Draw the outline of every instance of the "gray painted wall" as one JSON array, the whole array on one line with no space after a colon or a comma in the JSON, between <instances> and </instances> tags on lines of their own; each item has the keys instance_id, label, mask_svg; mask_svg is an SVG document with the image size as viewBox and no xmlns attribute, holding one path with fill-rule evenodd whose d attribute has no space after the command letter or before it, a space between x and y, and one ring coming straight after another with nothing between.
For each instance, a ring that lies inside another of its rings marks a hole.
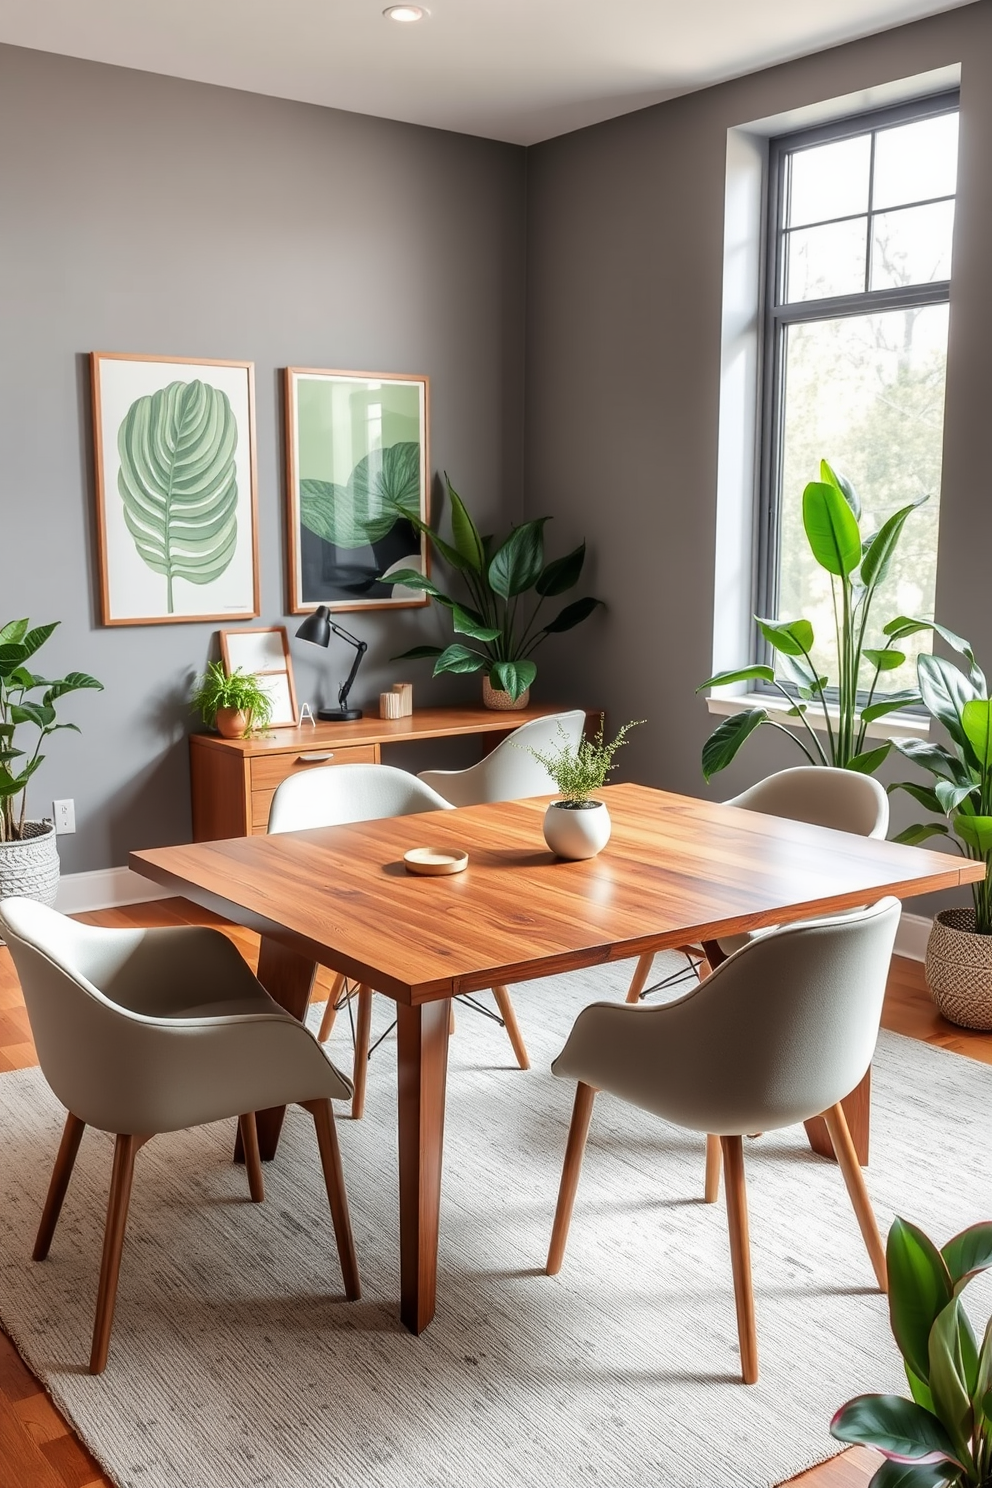
<instances>
[{"instance_id":1,"label":"gray painted wall","mask_svg":"<svg viewBox=\"0 0 992 1488\"><path fill-rule=\"evenodd\" d=\"M948 65L962 63L962 114L958 207L953 269L937 612L944 622L971 639L992 669L992 611L986 574L992 535L987 459L992 360L992 296L989 292L988 245L992 238L992 6L980 3L673 101L534 147L529 153L527 432L528 514L554 513L560 537L586 536L596 556L595 588L610 610L576 635L582 642L545 653L549 688L606 707L614 720L648 716L621 758L625 773L672 790L705 795L698 754L714 720L693 690L711 672L724 199L727 128ZM764 729L710 789L717 800L801 757L778 735Z\"/></svg>"},{"instance_id":2,"label":"gray painted wall","mask_svg":"<svg viewBox=\"0 0 992 1488\"><path fill-rule=\"evenodd\" d=\"M0 615L64 622L39 658L48 676L79 667L103 679L107 691L67 700L65 712L84 732L57 734L30 794L36 815L46 812L53 795L76 799L77 835L59 839L64 872L120 865L131 847L188 840L187 684L209 657L216 625L191 624L103 629L97 622L87 353L93 349L254 360L256 369L262 622L282 623L285 602L280 368L288 364L429 373L432 393L431 455L484 514L496 519L505 495L521 489L525 154L516 147L9 47L0 47L0 423L3 580ZM353 696L361 705L397 676L389 655L432 636L437 623L420 610L355 617L371 648ZM297 642L294 651L300 697L332 696L352 657L342 644L314 666ZM421 702L432 690L422 663L412 671ZM434 688L434 696L463 696L464 680Z\"/></svg>"}]
</instances>

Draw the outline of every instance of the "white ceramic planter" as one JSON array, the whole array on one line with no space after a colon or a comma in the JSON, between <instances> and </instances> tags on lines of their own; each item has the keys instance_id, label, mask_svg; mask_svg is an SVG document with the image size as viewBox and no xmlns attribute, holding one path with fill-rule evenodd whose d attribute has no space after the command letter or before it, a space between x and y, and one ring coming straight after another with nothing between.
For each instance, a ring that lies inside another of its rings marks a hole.
<instances>
[{"instance_id":1,"label":"white ceramic planter","mask_svg":"<svg viewBox=\"0 0 992 1488\"><path fill-rule=\"evenodd\" d=\"M605 802L593 800L579 804L553 802L546 809L543 825L544 837L549 848L559 857L571 860L589 859L599 853L610 839L611 821Z\"/></svg>"},{"instance_id":2,"label":"white ceramic planter","mask_svg":"<svg viewBox=\"0 0 992 1488\"><path fill-rule=\"evenodd\" d=\"M47 820L25 822L25 838L0 844L0 899L10 896L26 897L50 906L54 904L58 890L60 867L54 824Z\"/></svg>"}]
</instances>

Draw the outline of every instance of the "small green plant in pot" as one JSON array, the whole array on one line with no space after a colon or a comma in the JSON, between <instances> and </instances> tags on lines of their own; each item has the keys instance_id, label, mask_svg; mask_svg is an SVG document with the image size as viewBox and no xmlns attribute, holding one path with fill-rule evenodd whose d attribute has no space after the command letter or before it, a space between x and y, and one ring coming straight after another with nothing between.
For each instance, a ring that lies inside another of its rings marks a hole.
<instances>
[{"instance_id":1,"label":"small green plant in pot","mask_svg":"<svg viewBox=\"0 0 992 1488\"><path fill-rule=\"evenodd\" d=\"M27 784L46 758L41 751L46 739L59 730L78 730L77 724L57 721L57 705L65 695L84 689L102 689L102 683L84 672L71 672L61 679L48 679L34 672L29 663L55 630L59 621L32 628L27 618L0 627L0 896L19 894L53 904L60 874L53 822L27 818ZM36 731L31 745L23 748L24 730Z\"/></svg>"},{"instance_id":2,"label":"small green plant in pot","mask_svg":"<svg viewBox=\"0 0 992 1488\"><path fill-rule=\"evenodd\" d=\"M911 502L893 514L870 537L861 537L861 502L852 484L822 460L819 480L808 483L803 494L803 525L812 555L828 576L832 589L838 674L834 698L827 696L832 684L815 655L814 629L807 618L785 621L753 617L761 634L778 656L778 669L795 690L795 696L778 678L776 666L757 664L720 672L701 684L696 692L737 682L763 682L775 688L789 705L786 716L795 720L804 732L796 734L760 706L735 714L721 722L703 745L702 764L706 781L732 761L747 738L761 725L774 727L791 738L809 762L873 773L890 751L891 741L866 749L868 725L894 711L920 703L916 689L907 689L877 697L880 679L904 664L907 658L898 643L919 629L918 623L901 616L881 627L886 645L874 648L867 644L874 602L886 579L906 521L921 501ZM811 705L820 714L816 730L808 716Z\"/></svg>"},{"instance_id":3,"label":"small green plant in pot","mask_svg":"<svg viewBox=\"0 0 992 1488\"><path fill-rule=\"evenodd\" d=\"M644 720L630 721L622 727L612 741L604 742L604 727L602 719L594 738L583 738L574 748L560 723L557 730L562 742L545 751L529 748L527 752L544 767L560 792L562 799L551 803L546 810L543 827L545 839L550 849L560 857L572 860L594 857L608 842L612 823L605 802L591 799L593 791L601 788L614 767L614 755L625 742L627 733Z\"/></svg>"},{"instance_id":4,"label":"small green plant in pot","mask_svg":"<svg viewBox=\"0 0 992 1488\"><path fill-rule=\"evenodd\" d=\"M887 1241L888 1298L892 1333L902 1354L912 1399L893 1395L861 1395L839 1409L829 1428L840 1441L869 1445L884 1454L886 1460L870 1480L873 1488L992 1488L992 1320L987 1327L980 1346L960 1297L971 1278L992 1266L992 1223L977 1224L957 1235L939 1250L922 1231L898 1217L893 1223Z\"/></svg>"},{"instance_id":5,"label":"small green plant in pot","mask_svg":"<svg viewBox=\"0 0 992 1488\"><path fill-rule=\"evenodd\" d=\"M903 790L940 819L917 823L901 831L894 840L916 845L935 835L946 837L968 858L985 863L985 878L972 884L973 910L962 907L938 912L929 941L926 959L927 982L937 1005L947 1018L964 1026L992 1030L992 709L986 679L969 643L942 626L916 620L918 629L934 629L964 661L965 669L944 658L927 654L918 657L917 671L920 694L929 714L945 729L949 744L911 739L894 741L901 754L933 777L932 785L909 780L889 786L889 791Z\"/></svg>"},{"instance_id":6,"label":"small green plant in pot","mask_svg":"<svg viewBox=\"0 0 992 1488\"><path fill-rule=\"evenodd\" d=\"M434 658L434 674L484 672L483 702L492 707L524 707L538 668L531 655L551 635L568 631L589 617L603 602L589 595L571 602L546 621L541 618L544 603L576 586L585 563L585 543L561 558L545 561L544 527L549 517L520 523L500 542L481 534L459 495L445 475L451 512L452 541L448 543L435 529L404 511L403 516L427 536L438 555L459 574L469 598L454 600L425 575L409 568L384 574L380 581L424 592L450 612L454 632L465 639L446 646L416 646L393 660Z\"/></svg>"},{"instance_id":7,"label":"small green plant in pot","mask_svg":"<svg viewBox=\"0 0 992 1488\"><path fill-rule=\"evenodd\" d=\"M228 676L221 661L210 662L204 674L196 679L190 702L191 709L199 712L207 727L215 728L225 737L247 737L255 729L265 728L270 721L272 710L271 700L255 676L237 668Z\"/></svg>"}]
</instances>

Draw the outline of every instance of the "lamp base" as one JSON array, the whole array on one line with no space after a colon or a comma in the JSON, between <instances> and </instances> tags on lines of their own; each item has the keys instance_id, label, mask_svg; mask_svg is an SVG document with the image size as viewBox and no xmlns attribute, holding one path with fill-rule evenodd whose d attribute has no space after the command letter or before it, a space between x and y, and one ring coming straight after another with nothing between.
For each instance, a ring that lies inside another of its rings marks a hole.
<instances>
[{"instance_id":1,"label":"lamp base","mask_svg":"<svg viewBox=\"0 0 992 1488\"><path fill-rule=\"evenodd\" d=\"M362 710L356 709L318 709L317 716L318 720L330 722L353 721L363 718Z\"/></svg>"}]
</instances>

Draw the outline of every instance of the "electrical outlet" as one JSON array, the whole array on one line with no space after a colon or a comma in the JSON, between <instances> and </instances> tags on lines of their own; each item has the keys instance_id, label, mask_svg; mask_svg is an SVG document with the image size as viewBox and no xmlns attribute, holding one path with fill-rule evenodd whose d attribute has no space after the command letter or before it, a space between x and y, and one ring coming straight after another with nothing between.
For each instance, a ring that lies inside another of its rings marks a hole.
<instances>
[{"instance_id":1,"label":"electrical outlet","mask_svg":"<svg viewBox=\"0 0 992 1488\"><path fill-rule=\"evenodd\" d=\"M53 800L53 813L56 835L74 833L76 829L75 820L74 799Z\"/></svg>"}]
</instances>

